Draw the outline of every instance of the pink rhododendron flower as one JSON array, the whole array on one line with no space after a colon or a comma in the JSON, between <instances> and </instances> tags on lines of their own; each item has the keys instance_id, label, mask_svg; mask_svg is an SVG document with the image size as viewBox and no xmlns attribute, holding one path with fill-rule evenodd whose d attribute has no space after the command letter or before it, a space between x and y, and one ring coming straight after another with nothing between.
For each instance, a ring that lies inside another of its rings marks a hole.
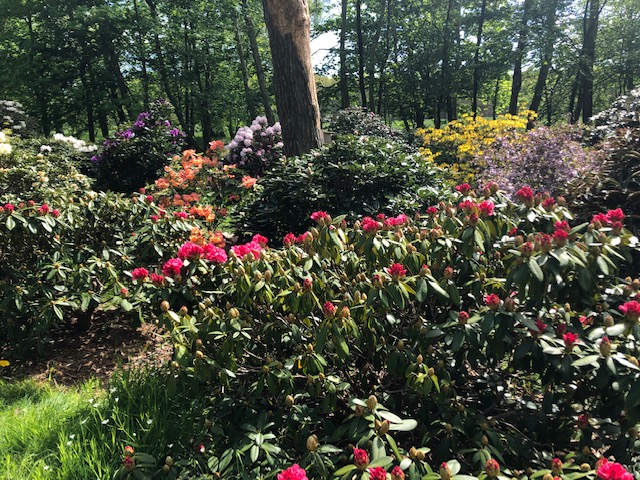
<instances>
[{"instance_id":1,"label":"pink rhododendron flower","mask_svg":"<svg viewBox=\"0 0 640 480\"><path fill-rule=\"evenodd\" d=\"M538 333L542 333L546 331L548 325L543 322L540 318L539 318L535 320L536 328L538 329Z\"/></svg>"},{"instance_id":2,"label":"pink rhododendron flower","mask_svg":"<svg viewBox=\"0 0 640 480\"><path fill-rule=\"evenodd\" d=\"M455 186L455 190L459 192L464 195L465 195L471 191L472 189L472 187L467 183L463 183L465 184L462 184Z\"/></svg>"},{"instance_id":3,"label":"pink rhododendron flower","mask_svg":"<svg viewBox=\"0 0 640 480\"><path fill-rule=\"evenodd\" d=\"M129 291L126 287L122 287L120 291L122 297L124 297L128 296Z\"/></svg>"},{"instance_id":4,"label":"pink rhododendron flower","mask_svg":"<svg viewBox=\"0 0 640 480\"><path fill-rule=\"evenodd\" d=\"M401 467L396 465L392 470L391 473L391 480L404 480L405 476L404 471L400 468Z\"/></svg>"},{"instance_id":5,"label":"pink rhododendron flower","mask_svg":"<svg viewBox=\"0 0 640 480\"><path fill-rule=\"evenodd\" d=\"M556 221L554 225L554 229L557 230L564 230L567 232L571 231L570 230L570 227L567 221Z\"/></svg>"},{"instance_id":6,"label":"pink rhododendron flower","mask_svg":"<svg viewBox=\"0 0 640 480\"><path fill-rule=\"evenodd\" d=\"M180 276L180 271L183 265L182 259L178 258L172 258L165 263L162 268L162 271L165 276L176 277Z\"/></svg>"},{"instance_id":7,"label":"pink rhododendron flower","mask_svg":"<svg viewBox=\"0 0 640 480\"><path fill-rule=\"evenodd\" d=\"M431 206L427 208L427 212L426 212L428 215L433 217L437 215L438 213L438 208L434 206Z\"/></svg>"},{"instance_id":8,"label":"pink rhododendron flower","mask_svg":"<svg viewBox=\"0 0 640 480\"><path fill-rule=\"evenodd\" d=\"M624 314L627 319L634 322L640 320L640 302L633 300L619 306L619 310Z\"/></svg>"},{"instance_id":9,"label":"pink rhododendron flower","mask_svg":"<svg viewBox=\"0 0 640 480\"><path fill-rule=\"evenodd\" d=\"M384 222L385 218L386 220L386 215L384 213L380 213L376 215L375 219L380 222Z\"/></svg>"},{"instance_id":10,"label":"pink rhododendron flower","mask_svg":"<svg viewBox=\"0 0 640 480\"><path fill-rule=\"evenodd\" d=\"M485 465L485 470L487 474L489 477L493 478L497 477L500 473L500 466L498 462L494 459L488 459Z\"/></svg>"},{"instance_id":11,"label":"pink rhododendron flower","mask_svg":"<svg viewBox=\"0 0 640 480\"><path fill-rule=\"evenodd\" d=\"M597 469L596 473L598 477L603 480L634 480L634 476L625 469L621 464L614 462L610 462L605 460Z\"/></svg>"},{"instance_id":12,"label":"pink rhododendron flower","mask_svg":"<svg viewBox=\"0 0 640 480\"><path fill-rule=\"evenodd\" d=\"M496 310L499 308L500 304L500 298L495 294L489 294L484 297L484 301L487 306L492 310Z\"/></svg>"},{"instance_id":13,"label":"pink rhododendron flower","mask_svg":"<svg viewBox=\"0 0 640 480\"><path fill-rule=\"evenodd\" d=\"M534 193L530 186L525 186L516 192L516 197L527 206L532 206L534 198Z\"/></svg>"},{"instance_id":14,"label":"pink rhododendron flower","mask_svg":"<svg viewBox=\"0 0 640 480\"><path fill-rule=\"evenodd\" d=\"M6 211L10 214L15 210L15 206L13 204L9 203L8 203L4 205L5 212Z\"/></svg>"},{"instance_id":15,"label":"pink rhododendron flower","mask_svg":"<svg viewBox=\"0 0 640 480\"><path fill-rule=\"evenodd\" d=\"M463 325L467 323L470 317L469 313L465 311L460 311L458 314L458 322Z\"/></svg>"},{"instance_id":16,"label":"pink rhododendron flower","mask_svg":"<svg viewBox=\"0 0 640 480\"><path fill-rule=\"evenodd\" d=\"M402 214L401 214L396 217L392 217L388 218L384 221L384 226L388 228L391 227L396 227L404 225L409 219L406 215Z\"/></svg>"},{"instance_id":17,"label":"pink rhododendron flower","mask_svg":"<svg viewBox=\"0 0 640 480\"><path fill-rule=\"evenodd\" d=\"M242 245L237 245L230 248L238 258L243 259L248 256L255 260L256 260L260 257L260 253L264 247L259 243L252 240L252 241Z\"/></svg>"},{"instance_id":18,"label":"pink rhododendron flower","mask_svg":"<svg viewBox=\"0 0 640 480\"><path fill-rule=\"evenodd\" d=\"M137 268L132 271L132 279L135 280L142 280L146 279L149 274L148 270L143 267L139 267L141 268Z\"/></svg>"},{"instance_id":19,"label":"pink rhododendron flower","mask_svg":"<svg viewBox=\"0 0 640 480\"><path fill-rule=\"evenodd\" d=\"M611 210L606 213L606 216L610 222L621 222L625 219L625 215L621 208L616 208L618 209Z\"/></svg>"},{"instance_id":20,"label":"pink rhododendron flower","mask_svg":"<svg viewBox=\"0 0 640 480\"><path fill-rule=\"evenodd\" d=\"M554 198L550 197L545 199L542 202L542 206L545 210L549 212L552 211L556 203Z\"/></svg>"},{"instance_id":21,"label":"pink rhododendron flower","mask_svg":"<svg viewBox=\"0 0 640 480\"><path fill-rule=\"evenodd\" d=\"M159 220L159 216L157 215L151 215L150 217L151 221L155 223L156 222Z\"/></svg>"},{"instance_id":22,"label":"pink rhododendron flower","mask_svg":"<svg viewBox=\"0 0 640 480\"><path fill-rule=\"evenodd\" d=\"M277 480L307 480L306 471L297 464L295 464L290 467L284 470L279 474L277 476Z\"/></svg>"},{"instance_id":23,"label":"pink rhododendron flower","mask_svg":"<svg viewBox=\"0 0 640 480\"><path fill-rule=\"evenodd\" d=\"M508 231L508 235L511 237L514 237L517 233L517 227L514 227Z\"/></svg>"},{"instance_id":24,"label":"pink rhododendron flower","mask_svg":"<svg viewBox=\"0 0 640 480\"><path fill-rule=\"evenodd\" d=\"M602 228L600 227L605 226L609 225L610 221L609 217L605 214L601 213L598 213L593 216L590 223L594 225L597 228Z\"/></svg>"},{"instance_id":25,"label":"pink rhododendron flower","mask_svg":"<svg viewBox=\"0 0 640 480\"><path fill-rule=\"evenodd\" d=\"M204 258L209 261L215 263L222 263L227 261L227 254L225 250L213 244L206 244L202 249Z\"/></svg>"},{"instance_id":26,"label":"pink rhododendron flower","mask_svg":"<svg viewBox=\"0 0 640 480\"><path fill-rule=\"evenodd\" d=\"M587 428L589 425L589 416L586 414L582 414L578 416L577 423L578 428L583 429Z\"/></svg>"},{"instance_id":27,"label":"pink rhododendron flower","mask_svg":"<svg viewBox=\"0 0 640 480\"><path fill-rule=\"evenodd\" d=\"M380 224L375 220L370 217L364 217L362 220L362 229L367 233L374 233L380 228Z\"/></svg>"},{"instance_id":28,"label":"pink rhododendron flower","mask_svg":"<svg viewBox=\"0 0 640 480\"><path fill-rule=\"evenodd\" d=\"M395 280L396 280L400 277L406 275L407 271L403 266L402 264L398 263L393 263L390 268L385 268L385 271Z\"/></svg>"},{"instance_id":29,"label":"pink rhododendron flower","mask_svg":"<svg viewBox=\"0 0 640 480\"><path fill-rule=\"evenodd\" d=\"M554 458L553 458L551 462L552 470L552 474L554 475L558 475L562 472L563 466L563 461L556 457Z\"/></svg>"},{"instance_id":30,"label":"pink rhododendron flower","mask_svg":"<svg viewBox=\"0 0 640 480\"><path fill-rule=\"evenodd\" d=\"M257 243L263 247L266 247L268 240L266 237L259 234L255 234L252 238L252 241Z\"/></svg>"},{"instance_id":31,"label":"pink rhododendron flower","mask_svg":"<svg viewBox=\"0 0 640 480\"><path fill-rule=\"evenodd\" d=\"M574 333L570 332L569 332L562 335L563 340L567 351L571 351L578 338L578 335Z\"/></svg>"},{"instance_id":32,"label":"pink rhododendron flower","mask_svg":"<svg viewBox=\"0 0 640 480\"><path fill-rule=\"evenodd\" d=\"M46 215L50 210L50 206L49 208L48 204L44 204L38 209L38 213L41 215Z\"/></svg>"},{"instance_id":33,"label":"pink rhododendron flower","mask_svg":"<svg viewBox=\"0 0 640 480\"><path fill-rule=\"evenodd\" d=\"M174 216L181 219L185 219L189 217L188 216L187 212L181 211L180 212L176 212L175 211Z\"/></svg>"},{"instance_id":34,"label":"pink rhododendron flower","mask_svg":"<svg viewBox=\"0 0 640 480\"><path fill-rule=\"evenodd\" d=\"M60 216L60 211L58 209L54 209L52 210L51 211L51 215L57 218Z\"/></svg>"},{"instance_id":35,"label":"pink rhododendron flower","mask_svg":"<svg viewBox=\"0 0 640 480\"><path fill-rule=\"evenodd\" d=\"M370 462L368 454L365 450L357 448L353 448L354 463L358 469L364 471Z\"/></svg>"},{"instance_id":36,"label":"pink rhododendron flower","mask_svg":"<svg viewBox=\"0 0 640 480\"><path fill-rule=\"evenodd\" d=\"M323 311L326 317L331 318L335 316L337 309L337 308L332 302L328 301L324 303L323 307Z\"/></svg>"},{"instance_id":37,"label":"pink rhododendron flower","mask_svg":"<svg viewBox=\"0 0 640 480\"><path fill-rule=\"evenodd\" d=\"M154 273L150 273L150 279L154 285L159 286L163 284L166 278L162 275Z\"/></svg>"},{"instance_id":38,"label":"pink rhododendron flower","mask_svg":"<svg viewBox=\"0 0 640 480\"><path fill-rule=\"evenodd\" d=\"M386 480L386 476L387 474L386 470L382 467L378 467L370 468L369 470L370 480Z\"/></svg>"},{"instance_id":39,"label":"pink rhododendron flower","mask_svg":"<svg viewBox=\"0 0 640 480\"><path fill-rule=\"evenodd\" d=\"M283 239L283 245L286 247L291 247L295 242L296 244L296 236L292 233L288 233Z\"/></svg>"},{"instance_id":40,"label":"pink rhododendron flower","mask_svg":"<svg viewBox=\"0 0 640 480\"><path fill-rule=\"evenodd\" d=\"M310 219L322 224L324 219L328 217L329 215L324 211L317 211L312 213Z\"/></svg>"},{"instance_id":41,"label":"pink rhododendron flower","mask_svg":"<svg viewBox=\"0 0 640 480\"><path fill-rule=\"evenodd\" d=\"M465 200L459 204L459 209L467 213L472 213L476 211L477 209L476 203L469 199Z\"/></svg>"},{"instance_id":42,"label":"pink rhododendron flower","mask_svg":"<svg viewBox=\"0 0 640 480\"><path fill-rule=\"evenodd\" d=\"M312 279L309 277L305 277L303 281L303 288L308 291L312 289L313 283Z\"/></svg>"},{"instance_id":43,"label":"pink rhododendron flower","mask_svg":"<svg viewBox=\"0 0 640 480\"><path fill-rule=\"evenodd\" d=\"M203 254L203 247L199 245L195 244L191 242L186 242L178 249L178 257L183 260L187 259L191 261L199 259Z\"/></svg>"},{"instance_id":44,"label":"pink rhododendron flower","mask_svg":"<svg viewBox=\"0 0 640 480\"><path fill-rule=\"evenodd\" d=\"M494 214L494 210L495 206L493 202L489 200L485 200L481 202L480 202L477 207L481 215L482 216L486 217L491 216Z\"/></svg>"},{"instance_id":45,"label":"pink rhododendron flower","mask_svg":"<svg viewBox=\"0 0 640 480\"><path fill-rule=\"evenodd\" d=\"M555 231L553 235L553 239L558 246L562 246L566 244L569 235L567 231L563 229L559 229L561 230L555 230Z\"/></svg>"}]
</instances>

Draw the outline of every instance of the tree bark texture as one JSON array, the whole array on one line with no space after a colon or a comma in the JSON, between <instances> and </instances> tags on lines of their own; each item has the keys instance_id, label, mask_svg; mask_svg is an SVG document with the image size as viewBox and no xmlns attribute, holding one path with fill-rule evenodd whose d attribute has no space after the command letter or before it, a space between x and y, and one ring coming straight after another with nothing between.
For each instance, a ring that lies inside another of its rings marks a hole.
<instances>
[{"instance_id":1,"label":"tree bark texture","mask_svg":"<svg viewBox=\"0 0 640 480\"><path fill-rule=\"evenodd\" d=\"M340 69L340 75L339 79L340 83L341 101L341 108L344 109L350 107L349 88L348 84L347 67L346 36L347 30L347 12L348 0L342 0L341 5L341 25L339 49Z\"/></svg>"},{"instance_id":2,"label":"tree bark texture","mask_svg":"<svg viewBox=\"0 0 640 480\"><path fill-rule=\"evenodd\" d=\"M270 42L274 73L273 76L277 110L282 128L285 156L295 156L305 153L322 145L322 134L314 74L311 59L310 36L310 18L307 0L263 0L264 13Z\"/></svg>"},{"instance_id":3,"label":"tree bark texture","mask_svg":"<svg viewBox=\"0 0 640 480\"><path fill-rule=\"evenodd\" d=\"M478 103L478 94L480 79L480 67L479 60L480 48L482 40L482 35L484 23L486 15L486 8L487 0L482 0L478 26L478 31L474 58L473 83L472 106L472 110L474 121L477 115Z\"/></svg>"},{"instance_id":4,"label":"tree bark texture","mask_svg":"<svg viewBox=\"0 0 640 480\"><path fill-rule=\"evenodd\" d=\"M364 74L365 76L364 67L364 49L362 29L361 4L361 0L356 0L356 19L357 41L358 55L359 83L359 87L361 99L361 106L364 110L367 105L365 83Z\"/></svg>"},{"instance_id":5,"label":"tree bark texture","mask_svg":"<svg viewBox=\"0 0 640 480\"><path fill-rule=\"evenodd\" d=\"M509 113L515 116L518 112L518 100L521 88L522 88L522 61L524 54L528 33L528 26L530 9L531 9L532 0L524 0L522 21L518 37L518 41L515 53L514 70L512 82L511 94L509 108Z\"/></svg>"},{"instance_id":6,"label":"tree bark texture","mask_svg":"<svg viewBox=\"0 0 640 480\"><path fill-rule=\"evenodd\" d=\"M542 60L531 103L528 109L533 111L538 112L546 85L548 75L553 57L556 37L556 25L558 4L557 0L549 2L546 19L546 37Z\"/></svg>"}]
</instances>

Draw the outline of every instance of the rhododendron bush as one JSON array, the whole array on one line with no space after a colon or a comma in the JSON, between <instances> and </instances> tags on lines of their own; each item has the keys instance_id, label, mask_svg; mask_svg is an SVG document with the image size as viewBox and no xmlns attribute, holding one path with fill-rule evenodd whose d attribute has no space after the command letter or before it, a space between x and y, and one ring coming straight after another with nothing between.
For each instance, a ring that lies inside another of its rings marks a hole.
<instances>
[{"instance_id":1,"label":"rhododendron bush","mask_svg":"<svg viewBox=\"0 0 640 480\"><path fill-rule=\"evenodd\" d=\"M353 222L319 209L310 215L313 225L306 233L292 232L281 239L257 236L224 252L220 247L185 243L156 265L137 261L127 284L131 306L158 316L176 346L172 367L177 378L206 383L223 395L210 399L221 426L232 417L242 423L269 404L269 415L234 434L210 432L211 457L218 466L230 448L250 452L248 462L261 472L271 460L282 463L288 458L318 474L350 478L357 470L376 477L453 478L462 468L483 478L518 474L509 468L557 469L593 477L596 458L604 452L627 464L634 459L637 446L635 426L640 419L640 370L637 359L640 336L640 279L618 279L615 274L631 248L637 250L637 240L625 229L626 213L616 210L601 212L584 224L576 224L562 198L545 197L526 187L517 191L513 203L492 183L480 192L462 184L450 194L453 201L433 205L415 216L377 214ZM549 450L571 452L553 468L544 455ZM264 449L256 442L255 432L278 432ZM343 455L349 444L356 447L351 461ZM431 468L446 461L439 474ZM294 469L282 478L302 474ZM229 461L224 468L242 468Z\"/></svg>"}]
</instances>

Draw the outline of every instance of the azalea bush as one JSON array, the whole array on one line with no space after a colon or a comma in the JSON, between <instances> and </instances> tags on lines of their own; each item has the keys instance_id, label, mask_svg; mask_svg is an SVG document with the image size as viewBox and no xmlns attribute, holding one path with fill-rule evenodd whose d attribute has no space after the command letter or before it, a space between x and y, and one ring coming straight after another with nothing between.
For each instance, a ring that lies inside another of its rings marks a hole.
<instances>
[{"instance_id":1,"label":"azalea bush","mask_svg":"<svg viewBox=\"0 0 640 480\"><path fill-rule=\"evenodd\" d=\"M91 160L93 165L91 169L95 174L97 180L96 188L118 192L131 193L152 182L162 174L163 167L168 164L170 158L181 152L184 146L184 133L178 128L172 125L171 120L173 111L170 103L164 100L157 100L150 108L148 112L141 112L132 126L116 133L113 138L105 139L102 152L93 156Z\"/></svg>"},{"instance_id":2,"label":"azalea bush","mask_svg":"<svg viewBox=\"0 0 640 480\"><path fill-rule=\"evenodd\" d=\"M478 169L477 180L485 184L491 181L500 181L503 188L509 195L515 194L522 184L527 184L535 190L555 195L564 194L572 183L577 180L584 184L595 182L602 166L604 156L600 151L585 149L581 144L582 133L578 129L570 127L548 127L542 126L520 134L497 137L493 143L485 148L478 158L486 168Z\"/></svg>"},{"instance_id":3,"label":"azalea bush","mask_svg":"<svg viewBox=\"0 0 640 480\"><path fill-rule=\"evenodd\" d=\"M254 177L260 176L276 162L283 157L283 147L281 127L279 121L269 127L266 117L258 116L251 125L239 128L234 137L226 147L229 151L227 162Z\"/></svg>"},{"instance_id":4,"label":"azalea bush","mask_svg":"<svg viewBox=\"0 0 640 480\"><path fill-rule=\"evenodd\" d=\"M445 173L437 168L423 163L417 154L407 153L406 146L400 143L376 137L356 137L351 134L335 138L333 143L307 155L288 159L276 165L259 182L260 189L253 203L248 206L243 229L264 235L281 237L290 231L301 231L310 225L309 215L316 210L326 210L355 217L383 212L416 212L440 197Z\"/></svg>"},{"instance_id":5,"label":"azalea bush","mask_svg":"<svg viewBox=\"0 0 640 480\"><path fill-rule=\"evenodd\" d=\"M333 472L344 479L372 467L399 468L411 478L451 478L461 470L494 478L499 464L523 471L576 473L586 464L585 476L592 475L597 453L606 452L625 464L635 461L638 445L635 427L640 419L638 344L640 337L640 279L618 279L615 273L638 241L625 228L626 215L619 209L597 214L586 224L577 224L561 199L535 194L528 186L517 191L513 203L492 183L479 193L461 184L447 200L425 209L415 218L404 215L370 215L354 222L319 211L312 212L313 227L301 234L290 232L281 242L259 235L227 250L211 242L186 242L158 264L136 263L127 285L131 305L159 318L174 344L173 374L184 381L205 382L212 393L211 408L201 444L204 457L192 464L193 471L252 477L275 474L273 467L294 460L324 477ZM551 465L549 451L566 452L558 465ZM352 447L367 451L372 463L361 469L365 457ZM438 472L432 467L456 459Z\"/></svg>"},{"instance_id":6,"label":"azalea bush","mask_svg":"<svg viewBox=\"0 0 640 480\"><path fill-rule=\"evenodd\" d=\"M494 144L497 137L508 141L519 132L523 132L531 120L535 119L535 112L525 111L515 115L508 114L499 116L496 120L489 120L479 116L475 120L471 114L463 115L460 119L449 122L442 128L434 128L418 129L416 133L424 141L420 152L424 160L448 170L453 175L452 186L456 183L474 183L476 171L485 167L481 159L487 149Z\"/></svg>"},{"instance_id":7,"label":"azalea bush","mask_svg":"<svg viewBox=\"0 0 640 480\"><path fill-rule=\"evenodd\" d=\"M16 101L6 100L0 100L0 131L6 130L16 137L29 137L35 135L37 130L35 121L26 113L22 104Z\"/></svg>"}]
</instances>

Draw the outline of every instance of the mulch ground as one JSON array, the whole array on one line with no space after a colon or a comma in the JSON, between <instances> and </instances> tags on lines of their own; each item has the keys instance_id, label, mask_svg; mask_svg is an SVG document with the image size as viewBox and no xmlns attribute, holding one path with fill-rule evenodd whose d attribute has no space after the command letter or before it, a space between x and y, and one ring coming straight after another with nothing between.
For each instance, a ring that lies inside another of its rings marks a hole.
<instances>
[{"instance_id":1,"label":"mulch ground","mask_svg":"<svg viewBox=\"0 0 640 480\"><path fill-rule=\"evenodd\" d=\"M2 376L12 378L32 378L39 381L50 381L63 385L72 385L81 383L91 378L96 378L104 384L118 367L124 368L161 366L170 361L173 347L165 341L157 327L151 324L145 324L138 328L134 328L129 319L115 316L109 312L96 312L87 329L80 329L73 323L53 332L39 355L34 354L27 360L14 360L9 367L2 370Z\"/></svg>"}]
</instances>

